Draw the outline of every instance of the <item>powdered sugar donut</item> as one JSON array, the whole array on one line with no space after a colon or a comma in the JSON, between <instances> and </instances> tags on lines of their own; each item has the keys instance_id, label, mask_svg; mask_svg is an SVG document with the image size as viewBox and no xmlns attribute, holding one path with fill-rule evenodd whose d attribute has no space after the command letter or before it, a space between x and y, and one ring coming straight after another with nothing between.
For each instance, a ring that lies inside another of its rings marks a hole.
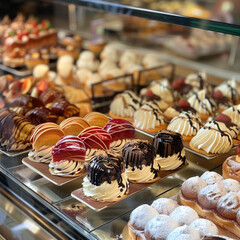
<instances>
[{"instance_id":1,"label":"powdered sugar donut","mask_svg":"<svg viewBox=\"0 0 240 240\"><path fill-rule=\"evenodd\" d=\"M219 174L215 172L209 171L205 172L205 173L201 175L201 179L205 180L206 181L208 185L215 184L215 183L220 181L223 180L223 177Z\"/></svg>"},{"instance_id":2,"label":"powdered sugar donut","mask_svg":"<svg viewBox=\"0 0 240 240\"><path fill-rule=\"evenodd\" d=\"M167 240L200 240L200 235L198 231L190 227L190 226L185 225L180 227L179 227L174 230L168 235Z\"/></svg>"},{"instance_id":3,"label":"powdered sugar donut","mask_svg":"<svg viewBox=\"0 0 240 240\"><path fill-rule=\"evenodd\" d=\"M178 208L178 206L177 202L171 199L167 198L160 198L156 200L151 204L152 207L157 210L159 214L164 214L169 215L177 206Z\"/></svg>"}]
</instances>

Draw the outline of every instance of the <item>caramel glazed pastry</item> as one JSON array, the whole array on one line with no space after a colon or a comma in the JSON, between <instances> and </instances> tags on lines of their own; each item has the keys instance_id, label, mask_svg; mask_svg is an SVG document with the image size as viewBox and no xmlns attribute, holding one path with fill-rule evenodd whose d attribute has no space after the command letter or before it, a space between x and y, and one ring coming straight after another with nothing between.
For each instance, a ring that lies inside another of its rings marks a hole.
<instances>
[{"instance_id":1,"label":"caramel glazed pastry","mask_svg":"<svg viewBox=\"0 0 240 240\"><path fill-rule=\"evenodd\" d=\"M99 151L91 160L89 164L88 170L88 174L83 180L83 191L86 196L98 201L108 202L112 202L124 197L128 193L129 183L126 176L124 162L122 156L114 152L110 151Z\"/></svg>"},{"instance_id":2,"label":"caramel glazed pastry","mask_svg":"<svg viewBox=\"0 0 240 240\"><path fill-rule=\"evenodd\" d=\"M185 152L181 135L178 133L168 130L161 130L155 135L153 140L153 144L156 150L156 160L159 165L160 165L162 171L163 170L173 170L185 164L186 159Z\"/></svg>"},{"instance_id":3,"label":"caramel glazed pastry","mask_svg":"<svg viewBox=\"0 0 240 240\"><path fill-rule=\"evenodd\" d=\"M146 140L141 140L135 139L125 144L122 151L122 155L126 165L126 173L128 178L130 182L139 183L148 183L157 181L159 179L158 174L159 169L160 171L160 167L155 159L156 157L156 151L152 144L151 144Z\"/></svg>"},{"instance_id":4,"label":"caramel glazed pastry","mask_svg":"<svg viewBox=\"0 0 240 240\"><path fill-rule=\"evenodd\" d=\"M233 179L223 179L222 176L215 172L206 172L200 177L192 177L185 181L182 186L178 197L179 201L182 205L187 205L194 209L200 216L205 218L224 228L239 237L240 237L240 231L239 227L240 221L240 186L239 182Z\"/></svg>"}]
</instances>

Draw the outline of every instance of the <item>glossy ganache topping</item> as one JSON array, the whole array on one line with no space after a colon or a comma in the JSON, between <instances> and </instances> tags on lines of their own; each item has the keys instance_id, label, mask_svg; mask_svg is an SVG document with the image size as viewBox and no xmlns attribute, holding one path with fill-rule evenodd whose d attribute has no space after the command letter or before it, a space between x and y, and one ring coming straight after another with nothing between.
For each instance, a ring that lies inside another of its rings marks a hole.
<instances>
[{"instance_id":1,"label":"glossy ganache topping","mask_svg":"<svg viewBox=\"0 0 240 240\"><path fill-rule=\"evenodd\" d=\"M85 144L81 141L79 137L75 136L67 135L69 136L64 136L61 138L59 140L53 148L52 150L52 154L53 162L55 162L63 160L67 160L84 161L85 159L86 152L86 148Z\"/></svg>"},{"instance_id":2,"label":"glossy ganache topping","mask_svg":"<svg viewBox=\"0 0 240 240\"><path fill-rule=\"evenodd\" d=\"M154 160L156 156L156 151L152 144L150 143L146 140L135 139L125 144L122 151L122 155L125 162L126 168L129 166L132 167L133 172L135 168L142 169L143 165L152 167L152 171L154 169L153 166Z\"/></svg>"},{"instance_id":3,"label":"glossy ganache topping","mask_svg":"<svg viewBox=\"0 0 240 240\"><path fill-rule=\"evenodd\" d=\"M132 124L132 123L126 120L122 119L110 119L106 125L105 124L104 130L108 132L111 136L113 141L121 139L130 139L134 138L135 133L135 129Z\"/></svg>"},{"instance_id":4,"label":"glossy ganache topping","mask_svg":"<svg viewBox=\"0 0 240 240\"><path fill-rule=\"evenodd\" d=\"M161 130L156 134L155 135L153 140L153 144L155 148L157 153L160 157L167 158L168 156L172 156L173 154L177 154L182 151L183 147L183 143L181 134L178 133L170 130Z\"/></svg>"},{"instance_id":5,"label":"glossy ganache topping","mask_svg":"<svg viewBox=\"0 0 240 240\"><path fill-rule=\"evenodd\" d=\"M124 161L123 160L122 156L114 152L110 151L105 151L105 153L94 156L91 160L89 164L88 171L88 180L94 185L99 186L104 182L111 184L112 181L117 180L119 186L124 188L125 187L123 183L121 174L125 171Z\"/></svg>"}]
</instances>

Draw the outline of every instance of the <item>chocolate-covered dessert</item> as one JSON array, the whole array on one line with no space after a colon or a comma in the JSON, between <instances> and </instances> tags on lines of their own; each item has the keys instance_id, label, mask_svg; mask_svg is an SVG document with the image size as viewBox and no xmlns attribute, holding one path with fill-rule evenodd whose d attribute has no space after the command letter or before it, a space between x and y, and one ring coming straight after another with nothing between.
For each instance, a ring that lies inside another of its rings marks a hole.
<instances>
[{"instance_id":1,"label":"chocolate-covered dessert","mask_svg":"<svg viewBox=\"0 0 240 240\"><path fill-rule=\"evenodd\" d=\"M125 162L127 175L130 181L135 182L141 183L145 182L149 182L157 180L158 175L158 171L160 168L156 161L155 160L156 155L156 151L152 144L145 140L134 139L125 144L122 151L122 155Z\"/></svg>"},{"instance_id":2,"label":"chocolate-covered dessert","mask_svg":"<svg viewBox=\"0 0 240 240\"><path fill-rule=\"evenodd\" d=\"M185 155L185 151L184 148L181 134L175 132L170 130L160 130L154 137L153 144L156 150L156 155L157 153L156 159L162 170L172 170L177 168L184 164L186 159Z\"/></svg>"},{"instance_id":3,"label":"chocolate-covered dessert","mask_svg":"<svg viewBox=\"0 0 240 240\"><path fill-rule=\"evenodd\" d=\"M110 151L99 151L91 160L88 167L88 175L83 180L83 191L85 195L93 198L99 201L114 201L122 196L126 195L129 185L125 171L124 162L122 156L114 152Z\"/></svg>"}]
</instances>

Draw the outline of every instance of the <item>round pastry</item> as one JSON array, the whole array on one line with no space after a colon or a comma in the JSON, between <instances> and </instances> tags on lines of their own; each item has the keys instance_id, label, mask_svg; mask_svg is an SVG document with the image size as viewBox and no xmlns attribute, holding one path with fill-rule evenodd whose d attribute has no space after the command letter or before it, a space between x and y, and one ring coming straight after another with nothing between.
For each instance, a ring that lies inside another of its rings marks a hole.
<instances>
[{"instance_id":1,"label":"round pastry","mask_svg":"<svg viewBox=\"0 0 240 240\"><path fill-rule=\"evenodd\" d=\"M162 129L166 129L167 125L162 112L161 113L160 107L157 103L153 103L149 102L140 107L134 114L134 127L138 128L138 129L146 131L150 133L154 133Z\"/></svg>"},{"instance_id":2,"label":"round pastry","mask_svg":"<svg viewBox=\"0 0 240 240\"><path fill-rule=\"evenodd\" d=\"M192 95L188 100L191 106L192 107L196 110L202 120L206 120L216 112L217 108L217 106L213 98L208 94L206 89L204 89L202 90L197 92Z\"/></svg>"},{"instance_id":3,"label":"round pastry","mask_svg":"<svg viewBox=\"0 0 240 240\"><path fill-rule=\"evenodd\" d=\"M156 161L155 162L156 153L155 149L152 144L145 140L139 140L135 139L130 141L125 144L122 150L122 154L124 161L126 165L126 173L129 180L130 181L136 183L145 183L154 182L158 180L159 179L158 174L158 172L160 168Z\"/></svg>"},{"instance_id":4,"label":"round pastry","mask_svg":"<svg viewBox=\"0 0 240 240\"><path fill-rule=\"evenodd\" d=\"M234 192L230 192L226 194L219 199L217 205L217 212L222 216L228 219L236 219L236 215L238 211L240 208L240 196L238 193Z\"/></svg>"},{"instance_id":5,"label":"round pastry","mask_svg":"<svg viewBox=\"0 0 240 240\"><path fill-rule=\"evenodd\" d=\"M195 229L189 226L185 225L183 226L178 227L171 232L167 237L166 240L200 240L201 237L200 236L199 232Z\"/></svg>"},{"instance_id":6,"label":"round pastry","mask_svg":"<svg viewBox=\"0 0 240 240\"><path fill-rule=\"evenodd\" d=\"M192 85L192 87L198 91L207 87L208 87L209 84L207 78L207 74L204 72L199 72L197 73L192 73L187 76L185 80L185 83L188 84Z\"/></svg>"},{"instance_id":7,"label":"round pastry","mask_svg":"<svg viewBox=\"0 0 240 240\"><path fill-rule=\"evenodd\" d=\"M199 191L203 188L207 186L207 185L206 181L197 176L196 176L188 179L183 183L181 188L181 192L183 195L185 197L189 199L196 199Z\"/></svg>"},{"instance_id":8,"label":"round pastry","mask_svg":"<svg viewBox=\"0 0 240 240\"><path fill-rule=\"evenodd\" d=\"M74 177L79 175L85 172L84 159L85 161L86 148L84 144L78 137L69 135L70 136L65 136L60 139L52 149L52 159L49 165L49 170L52 175L55 175L65 177Z\"/></svg>"},{"instance_id":9,"label":"round pastry","mask_svg":"<svg viewBox=\"0 0 240 240\"><path fill-rule=\"evenodd\" d=\"M90 51L83 51L79 56L79 57L76 64L78 65L76 66L80 69L82 68L87 69L93 72L93 71L97 71L99 65L99 61L96 59L95 54Z\"/></svg>"},{"instance_id":10,"label":"round pastry","mask_svg":"<svg viewBox=\"0 0 240 240\"><path fill-rule=\"evenodd\" d=\"M107 123L109 120L109 118L105 115L101 113L97 112L90 112L92 113L88 113L84 118L90 125L91 126L95 126L104 127Z\"/></svg>"},{"instance_id":11,"label":"round pastry","mask_svg":"<svg viewBox=\"0 0 240 240\"><path fill-rule=\"evenodd\" d=\"M205 182L209 185L210 185L214 184L223 180L223 177L219 174L215 172L211 171L207 171L201 175L201 179L205 180Z\"/></svg>"},{"instance_id":12,"label":"round pastry","mask_svg":"<svg viewBox=\"0 0 240 240\"><path fill-rule=\"evenodd\" d=\"M237 180L229 178L227 179L221 180L220 182L228 192L236 192L240 191L240 184Z\"/></svg>"},{"instance_id":13,"label":"round pastry","mask_svg":"<svg viewBox=\"0 0 240 240\"><path fill-rule=\"evenodd\" d=\"M178 208L178 206L177 202L171 199L167 198L158 198L157 200L153 201L152 205L151 203L151 207L152 207L157 210L159 214L164 214L169 215L177 206Z\"/></svg>"},{"instance_id":14,"label":"round pastry","mask_svg":"<svg viewBox=\"0 0 240 240\"><path fill-rule=\"evenodd\" d=\"M112 119L108 121L109 122L105 125L104 130L105 130L111 135L112 139L112 141L110 145L110 149L114 151L118 152L122 151L122 149L126 143L127 142L131 139L133 139L135 135L135 129L132 124L132 123L126 120L122 119Z\"/></svg>"},{"instance_id":15,"label":"round pastry","mask_svg":"<svg viewBox=\"0 0 240 240\"><path fill-rule=\"evenodd\" d=\"M197 212L193 209L191 207L185 206L179 206L172 211L169 216L173 218L174 220L178 222L178 224L182 226L183 225L189 225L195 220L199 218Z\"/></svg>"},{"instance_id":16,"label":"round pastry","mask_svg":"<svg viewBox=\"0 0 240 240\"><path fill-rule=\"evenodd\" d=\"M113 62L118 62L119 58L119 52L117 48L114 46L109 44L107 45L106 45L100 55L100 58L102 61L107 59L112 61Z\"/></svg>"},{"instance_id":17,"label":"round pastry","mask_svg":"<svg viewBox=\"0 0 240 240\"><path fill-rule=\"evenodd\" d=\"M84 128L90 127L89 123L84 119L80 117L71 117L62 121L59 126L61 128L65 135L71 135L78 136Z\"/></svg>"},{"instance_id":18,"label":"round pastry","mask_svg":"<svg viewBox=\"0 0 240 240\"><path fill-rule=\"evenodd\" d=\"M48 65L44 64L40 64L36 65L33 69L33 75L37 82L38 81L39 81L43 79L48 79L49 70L50 70Z\"/></svg>"},{"instance_id":19,"label":"round pastry","mask_svg":"<svg viewBox=\"0 0 240 240\"><path fill-rule=\"evenodd\" d=\"M240 182L240 178L239 174L240 168L240 149L239 144L237 150L237 154L236 156L232 156L230 157L225 160L222 166L222 173L224 178L227 179L229 178L234 179Z\"/></svg>"},{"instance_id":20,"label":"round pastry","mask_svg":"<svg viewBox=\"0 0 240 240\"><path fill-rule=\"evenodd\" d=\"M85 128L79 135L80 139L83 141L86 146L87 150L86 157L86 161L90 161L91 157L94 156L98 149L99 150L107 150L110 148L110 144L112 140L112 139L109 133L106 132L103 128L96 126L90 126L92 127Z\"/></svg>"},{"instance_id":21,"label":"round pastry","mask_svg":"<svg viewBox=\"0 0 240 240\"><path fill-rule=\"evenodd\" d=\"M147 238L145 239L158 240L165 240L170 233L179 226L177 222L172 218L166 215L161 214L157 216L149 221L148 222L145 227L144 234L144 236Z\"/></svg>"},{"instance_id":22,"label":"round pastry","mask_svg":"<svg viewBox=\"0 0 240 240\"><path fill-rule=\"evenodd\" d=\"M233 142L232 136L231 135L229 129L224 123L216 121L213 120L206 123L197 133L197 135L192 138L189 145L191 149L204 154L211 154L224 153L228 152L232 148Z\"/></svg>"},{"instance_id":23,"label":"round pastry","mask_svg":"<svg viewBox=\"0 0 240 240\"><path fill-rule=\"evenodd\" d=\"M167 128L169 130L175 131L176 132L182 135L184 141L188 142L189 141L196 135L201 126L201 120L200 120L198 115L194 114L191 112L185 112L183 111L177 116L172 119Z\"/></svg>"},{"instance_id":24,"label":"round pastry","mask_svg":"<svg viewBox=\"0 0 240 240\"><path fill-rule=\"evenodd\" d=\"M230 117L232 122L238 126L239 128L240 126L240 105L235 105L231 107L230 107L222 112L224 114Z\"/></svg>"},{"instance_id":25,"label":"round pastry","mask_svg":"<svg viewBox=\"0 0 240 240\"><path fill-rule=\"evenodd\" d=\"M156 150L157 155L156 156L156 160L159 165L160 165L162 171L163 170L172 170L177 168L181 166L185 163L186 157L181 135L178 133L168 130L160 130L154 137L153 144Z\"/></svg>"},{"instance_id":26,"label":"round pastry","mask_svg":"<svg viewBox=\"0 0 240 240\"><path fill-rule=\"evenodd\" d=\"M198 194L198 201L203 208L210 209L214 209L217 207L217 203L220 198L227 193L227 191L220 183L216 183L212 185L209 185L201 189Z\"/></svg>"},{"instance_id":27,"label":"round pastry","mask_svg":"<svg viewBox=\"0 0 240 240\"><path fill-rule=\"evenodd\" d=\"M131 212L129 223L130 229L139 230L139 231L143 231L146 225L150 220L159 215L157 211L153 208L147 204L143 204L136 208Z\"/></svg>"},{"instance_id":28,"label":"round pastry","mask_svg":"<svg viewBox=\"0 0 240 240\"><path fill-rule=\"evenodd\" d=\"M171 120L175 117L180 116L178 115L182 112L190 112L192 114L196 114L196 110L190 106L190 105L186 99L181 99L178 103L167 108L164 112L164 117L168 120L170 121Z\"/></svg>"},{"instance_id":29,"label":"round pastry","mask_svg":"<svg viewBox=\"0 0 240 240\"><path fill-rule=\"evenodd\" d=\"M88 170L88 174L83 180L83 191L85 196L93 198L94 200L106 202L112 202L117 200L123 197L127 194L129 185L125 171L125 168L123 158L119 155L113 152L105 152L106 155L104 156L96 154L89 163Z\"/></svg>"},{"instance_id":30,"label":"round pastry","mask_svg":"<svg viewBox=\"0 0 240 240\"><path fill-rule=\"evenodd\" d=\"M198 219L197 219L190 224L190 228L191 227L196 230L200 233L201 237L203 237L208 234L215 235L219 234L218 233L218 229L216 225L212 222L206 219L200 218Z\"/></svg>"},{"instance_id":31,"label":"round pastry","mask_svg":"<svg viewBox=\"0 0 240 240\"><path fill-rule=\"evenodd\" d=\"M140 100L134 92L130 91L124 91L123 93L116 95L112 102L111 101L109 115L112 118L122 118L129 121L132 121L135 111L139 109L140 105Z\"/></svg>"}]
</instances>

